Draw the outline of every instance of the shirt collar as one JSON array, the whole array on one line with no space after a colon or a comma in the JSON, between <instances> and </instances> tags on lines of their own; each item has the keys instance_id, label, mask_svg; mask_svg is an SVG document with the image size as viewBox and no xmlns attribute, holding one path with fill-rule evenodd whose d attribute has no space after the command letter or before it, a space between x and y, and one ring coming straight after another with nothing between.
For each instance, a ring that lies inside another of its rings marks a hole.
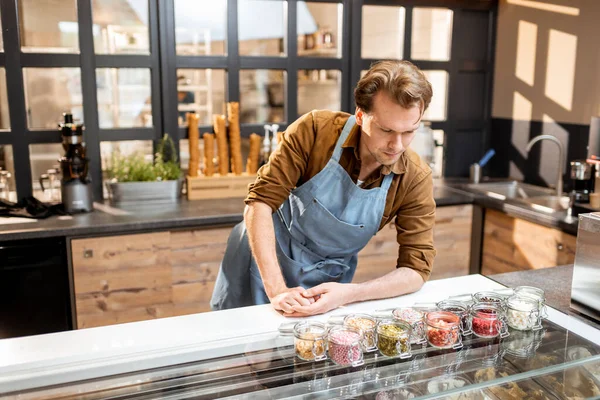
<instances>
[{"instance_id":1,"label":"shirt collar","mask_svg":"<svg viewBox=\"0 0 600 400\"><path fill-rule=\"evenodd\" d=\"M342 143L342 148L352 148L355 156L357 160L360 160L359 151L359 144L361 136L361 130L359 125L355 124L351 130L347 138L343 144ZM382 166L381 171L382 175L387 175L391 172L397 175L402 174L406 172L407 164L407 159L406 154L404 151L403 153L397 162L391 166Z\"/></svg>"}]
</instances>

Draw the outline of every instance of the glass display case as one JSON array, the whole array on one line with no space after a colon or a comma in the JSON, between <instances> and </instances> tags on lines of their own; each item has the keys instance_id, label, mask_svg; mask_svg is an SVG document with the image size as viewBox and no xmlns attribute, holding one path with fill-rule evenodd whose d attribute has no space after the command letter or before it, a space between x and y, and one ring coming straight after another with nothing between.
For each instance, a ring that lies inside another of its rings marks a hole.
<instances>
[{"instance_id":1,"label":"glass display case","mask_svg":"<svg viewBox=\"0 0 600 400\"><path fill-rule=\"evenodd\" d=\"M18 398L82 398L89 399L112 398L143 399L158 398L181 399L247 398L258 399L293 398L322 398L393 399L416 398L479 399L568 399L600 396L600 336L594 328L591 337L598 338L595 343L548 320L544 320L542 329L534 331L510 331L511 335L505 338L485 339L472 335L464 337L462 349L439 349L423 344L413 344L411 358L388 358L377 352L365 352L363 365L352 367L343 367L329 360L317 361L304 361L296 356L293 337L271 333L231 339L210 357L191 362L186 357L177 365L38 389L20 393Z\"/></svg>"}]
</instances>

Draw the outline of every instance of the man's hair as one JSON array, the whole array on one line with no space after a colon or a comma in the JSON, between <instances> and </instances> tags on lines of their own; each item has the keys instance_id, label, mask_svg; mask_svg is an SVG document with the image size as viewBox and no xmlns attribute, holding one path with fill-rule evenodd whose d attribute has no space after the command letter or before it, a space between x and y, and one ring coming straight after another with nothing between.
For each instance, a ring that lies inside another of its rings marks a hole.
<instances>
[{"instance_id":1,"label":"man's hair","mask_svg":"<svg viewBox=\"0 0 600 400\"><path fill-rule=\"evenodd\" d=\"M433 93L431 85L422 71L413 64L407 61L379 61L371 66L365 75L360 79L354 92L356 106L367 113L372 111L373 100L375 96L379 91L383 91L391 97L396 103L405 108L410 108L414 106L418 106L422 113L427 109L431 101Z\"/></svg>"}]
</instances>

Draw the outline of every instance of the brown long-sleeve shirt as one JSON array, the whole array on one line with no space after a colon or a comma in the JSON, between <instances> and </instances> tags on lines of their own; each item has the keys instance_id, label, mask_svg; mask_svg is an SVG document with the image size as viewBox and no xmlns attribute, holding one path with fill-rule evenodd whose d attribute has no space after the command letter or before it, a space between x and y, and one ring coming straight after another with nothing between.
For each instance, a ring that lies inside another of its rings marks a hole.
<instances>
[{"instance_id":1,"label":"brown long-sleeve shirt","mask_svg":"<svg viewBox=\"0 0 600 400\"><path fill-rule=\"evenodd\" d=\"M419 273L425 281L429 278L436 252L433 246L433 229L435 217L435 202L433 196L433 184L431 170L413 150L407 149L394 166L383 166L365 180L361 187L365 189L380 187L384 176L392 172L395 174L387 195L384 213L379 230L395 218L399 248L397 263L397 267L408 267ZM275 212L289 196L292 189L305 183L323 169L331 157L336 143L350 115L342 112L322 111L313 111L298 119L287 128L277 149L271 156L268 163L259 169L256 181L249 185L249 192L245 200L246 204L256 201L267 203ZM340 164L356 183L362 165L359 155L360 126L355 125L343 146Z\"/></svg>"}]
</instances>

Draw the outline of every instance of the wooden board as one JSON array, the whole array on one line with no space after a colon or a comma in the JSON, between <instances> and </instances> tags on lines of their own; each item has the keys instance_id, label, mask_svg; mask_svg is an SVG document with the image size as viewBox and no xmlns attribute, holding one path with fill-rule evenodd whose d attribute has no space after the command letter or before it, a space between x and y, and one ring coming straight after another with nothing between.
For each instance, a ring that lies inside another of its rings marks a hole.
<instances>
[{"instance_id":1,"label":"wooden board","mask_svg":"<svg viewBox=\"0 0 600 400\"><path fill-rule=\"evenodd\" d=\"M83 328L210 311L209 302L231 227L212 229L154 233L72 240L71 244L77 321L78 328Z\"/></svg>"},{"instance_id":2,"label":"wooden board","mask_svg":"<svg viewBox=\"0 0 600 400\"><path fill-rule=\"evenodd\" d=\"M437 207L436 212L436 217L434 229L434 246L437 252L430 280L467 275L469 271L470 249L472 218L472 205L459 205L455 206ZM362 282L382 276L392 271L396 268L398 253L398 247L395 224L392 222L374 236L364 249L359 253L357 270L353 282Z\"/></svg>"},{"instance_id":3,"label":"wooden board","mask_svg":"<svg viewBox=\"0 0 600 400\"><path fill-rule=\"evenodd\" d=\"M542 226L520 219L509 216L501 212L487 209L485 218L482 263L482 274L486 275L550 267L574 263L576 247L576 236L565 233L559 230Z\"/></svg>"},{"instance_id":4,"label":"wooden board","mask_svg":"<svg viewBox=\"0 0 600 400\"><path fill-rule=\"evenodd\" d=\"M192 177L186 176L187 186L187 200L213 199L244 197L248 194L248 185L256 180L256 175L249 175L245 173L241 175L230 174L225 176L215 175L209 177L205 176Z\"/></svg>"}]
</instances>

